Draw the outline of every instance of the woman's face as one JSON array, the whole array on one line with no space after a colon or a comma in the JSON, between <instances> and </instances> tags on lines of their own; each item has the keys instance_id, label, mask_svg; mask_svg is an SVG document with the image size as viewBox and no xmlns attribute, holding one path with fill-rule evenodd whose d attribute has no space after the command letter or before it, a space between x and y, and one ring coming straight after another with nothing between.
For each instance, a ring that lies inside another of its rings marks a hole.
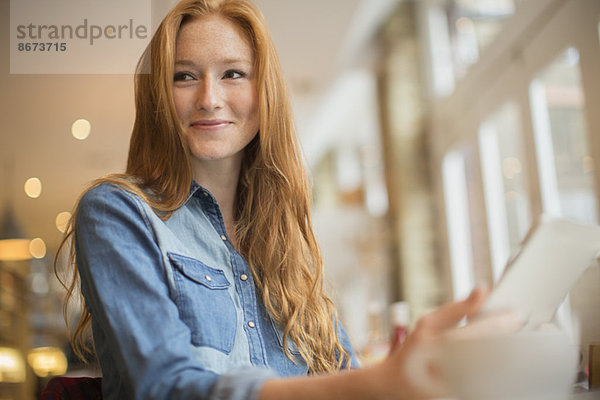
<instances>
[{"instance_id":1,"label":"woman's face","mask_svg":"<svg viewBox=\"0 0 600 400\"><path fill-rule=\"evenodd\" d=\"M174 70L173 95L176 111L183 128L193 159L193 164L200 165L204 162L216 160L229 160L238 161L242 158L243 150L258 132L259 124L258 99L254 66L254 55L249 40L241 29L231 21L218 16L208 16L190 20L181 27L177 41Z\"/></svg>"}]
</instances>

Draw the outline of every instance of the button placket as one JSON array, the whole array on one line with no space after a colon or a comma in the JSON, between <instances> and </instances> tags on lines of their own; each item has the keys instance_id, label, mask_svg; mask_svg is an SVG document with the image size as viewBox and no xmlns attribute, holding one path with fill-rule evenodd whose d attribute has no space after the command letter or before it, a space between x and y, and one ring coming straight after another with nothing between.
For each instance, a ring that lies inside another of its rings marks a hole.
<instances>
[{"instance_id":1,"label":"button placket","mask_svg":"<svg viewBox=\"0 0 600 400\"><path fill-rule=\"evenodd\" d=\"M255 365L259 365L266 366L266 352L260 322L260 313L254 289L246 261L242 257L229 242L225 229L223 218L218 205L208 191L202 191L202 210L208 218L215 229L218 236L226 246L231 258L234 277L239 280L235 286L241 301L241 317L238 323L244 327L251 352L250 360ZM205 281L209 283L209 277L214 281L216 277L204 276Z\"/></svg>"},{"instance_id":2,"label":"button placket","mask_svg":"<svg viewBox=\"0 0 600 400\"><path fill-rule=\"evenodd\" d=\"M252 362L256 365L265 365L263 341L260 330L257 324L257 320L258 310L253 306L254 301L245 304L243 311L248 339L250 347L254 349L251 358ZM254 298L253 293L253 287L250 283L250 277L248 273L243 271L247 271L246 268L239 268L237 273L240 283L239 287L242 298L247 301ZM239 263L236 260L242 256L235 253L236 267L240 267L244 265L243 261Z\"/></svg>"}]
</instances>

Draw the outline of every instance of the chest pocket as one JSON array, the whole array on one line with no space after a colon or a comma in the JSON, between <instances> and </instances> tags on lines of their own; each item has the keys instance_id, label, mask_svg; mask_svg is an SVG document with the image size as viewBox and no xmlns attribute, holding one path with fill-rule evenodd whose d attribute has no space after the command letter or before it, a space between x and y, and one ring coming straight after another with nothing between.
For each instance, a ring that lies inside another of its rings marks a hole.
<instances>
[{"instance_id":1,"label":"chest pocket","mask_svg":"<svg viewBox=\"0 0 600 400\"><path fill-rule=\"evenodd\" d=\"M230 353L233 347L236 333L237 319L235 307L228 290L230 284L223 271L207 266L199 260L173 253L168 253L169 258L173 266L174 276L177 291L176 302L182 320L190 328L192 344L196 346L207 346L218 350L226 354Z\"/></svg>"}]
</instances>

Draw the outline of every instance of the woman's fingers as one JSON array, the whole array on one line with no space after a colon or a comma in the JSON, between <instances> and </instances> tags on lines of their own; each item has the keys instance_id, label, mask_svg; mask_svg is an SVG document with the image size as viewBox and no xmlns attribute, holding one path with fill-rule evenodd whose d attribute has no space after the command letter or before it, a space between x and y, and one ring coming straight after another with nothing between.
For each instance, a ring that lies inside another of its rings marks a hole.
<instances>
[{"instance_id":1,"label":"woman's fingers","mask_svg":"<svg viewBox=\"0 0 600 400\"><path fill-rule=\"evenodd\" d=\"M467 319L474 317L478 313L485 302L486 301L490 291L487 287L481 287L473 290L469 296L465 301L469 303L469 309L466 314Z\"/></svg>"},{"instance_id":2,"label":"woman's fingers","mask_svg":"<svg viewBox=\"0 0 600 400\"><path fill-rule=\"evenodd\" d=\"M488 290L483 288L479 288L472 291L468 298L462 301L446 304L429 314L421 318L417 325L417 329L427 331L433 334L439 333L455 326L465 317L469 318L475 315L479 310L487 297Z\"/></svg>"},{"instance_id":3,"label":"woman's fingers","mask_svg":"<svg viewBox=\"0 0 600 400\"><path fill-rule=\"evenodd\" d=\"M522 315L516 312L507 311L488 315L469 322L466 326L450 330L443 336L448 340L461 339L471 339L479 337L486 337L498 335L503 335L513 333L519 330L525 322L525 320Z\"/></svg>"}]
</instances>

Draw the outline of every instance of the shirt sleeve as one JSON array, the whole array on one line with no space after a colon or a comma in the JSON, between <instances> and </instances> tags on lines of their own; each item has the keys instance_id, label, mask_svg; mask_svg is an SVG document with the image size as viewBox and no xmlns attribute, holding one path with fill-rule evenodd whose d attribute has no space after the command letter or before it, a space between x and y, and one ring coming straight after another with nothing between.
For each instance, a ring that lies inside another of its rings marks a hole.
<instances>
[{"instance_id":1,"label":"shirt sleeve","mask_svg":"<svg viewBox=\"0 0 600 400\"><path fill-rule=\"evenodd\" d=\"M105 183L87 192L80 201L75 223L75 245L82 292L93 321L93 328L98 356L101 361L106 383L102 390L115 391L134 399L214 399L231 400L255 398L265 380L276 377L273 371L254 367L220 376L205 369L193 356L190 348L191 338L190 330L180 319L177 307L170 297L160 249L140 198L120 188Z\"/></svg>"}]
</instances>

